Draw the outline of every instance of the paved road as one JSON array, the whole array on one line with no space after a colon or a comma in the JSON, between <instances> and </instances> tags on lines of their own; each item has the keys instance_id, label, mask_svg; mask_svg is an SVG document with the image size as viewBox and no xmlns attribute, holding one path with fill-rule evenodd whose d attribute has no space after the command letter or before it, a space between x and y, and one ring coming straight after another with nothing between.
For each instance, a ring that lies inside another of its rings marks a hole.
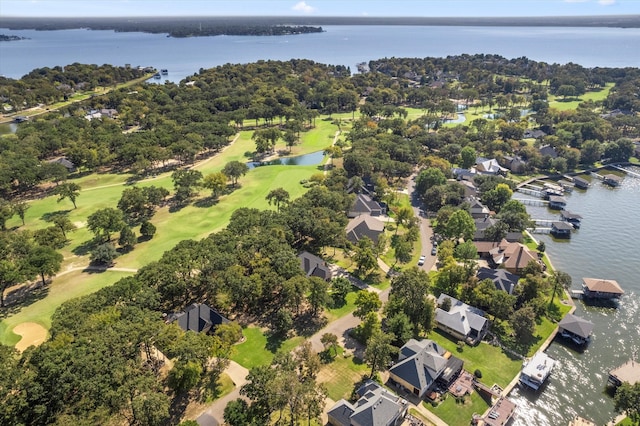
<instances>
[{"instance_id":1,"label":"paved road","mask_svg":"<svg viewBox=\"0 0 640 426\"><path fill-rule=\"evenodd\" d=\"M418 174L414 173L408 178L407 192L410 197L412 207L415 215L420 221L420 234L422 249L422 255L426 256L425 263L420 268L427 272L433 269L437 259L435 255L431 255L433 230L431 227L430 220L426 218L421 207L422 203L415 193L415 179Z\"/></svg>"}]
</instances>

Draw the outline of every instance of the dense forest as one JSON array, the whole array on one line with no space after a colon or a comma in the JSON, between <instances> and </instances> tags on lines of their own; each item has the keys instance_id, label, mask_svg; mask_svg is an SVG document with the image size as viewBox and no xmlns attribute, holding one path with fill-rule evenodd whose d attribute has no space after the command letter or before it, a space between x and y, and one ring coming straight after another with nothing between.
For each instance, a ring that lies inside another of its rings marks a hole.
<instances>
[{"instance_id":1,"label":"dense forest","mask_svg":"<svg viewBox=\"0 0 640 426\"><path fill-rule=\"evenodd\" d=\"M81 190L74 177L95 171L132 172L139 178L172 168L173 189L126 187L117 206L94 211L86 220L93 235L91 259L100 261L105 251L115 251L112 234L120 232L119 249L130 247L131 226L146 226L160 205L180 207L193 201L195 188L217 190L247 173L247 166L235 160L220 173L204 176L189 167L197 159L217 154L239 130L253 130L257 159L271 151L277 140L295 144L320 116L348 129L344 141L325 150L342 164L310 183L304 196L292 200L276 188L268 196L277 211L237 208L225 229L199 240L186 239L132 276L88 296L66 302L53 314L49 340L20 354L12 348L0 346L0 424L105 424L111 421L136 425L176 424L181 417L185 397L215 397L220 377L241 334L239 322L257 324L273 337L302 336L321 322L328 306L344 304L352 285L344 279L325 280L305 275L296 256L302 249L321 254L326 247L349 252L361 280L381 281L377 260L390 245L398 264L407 264L420 231L410 208L393 206L398 227L389 241L348 243L344 230L354 195L367 180L375 183L371 196L387 203L408 176L416 173L416 190L425 208L436 216L435 231L443 241L438 245L439 272L432 277L414 267L401 269L390 280L389 300L378 317L382 304L375 292L358 292L354 314L363 321L352 332L357 339L380 352L364 354L372 373L385 368L396 345L432 331L435 307L428 295L445 293L482 308L492 316L494 333L511 347L525 351L537 320L559 317L551 302L567 274L544 275L541 264L533 263L523 269L520 289L511 295L475 278L473 262L478 252L470 241L476 230L461 183L453 179L452 168L470 168L480 155L504 161L515 156L524 160L520 174L560 174L599 163L628 161L635 149L632 139L640 139L640 70L557 65L490 55L463 55L444 58L395 58L370 61L368 72L352 75L348 68L300 60L231 64L201 71L178 84L140 84L72 104L20 124L17 133L0 138L0 289L28 280L45 279L59 270L62 257L58 252L75 226L64 218L52 218L52 227L32 232L4 227L15 214L24 218L27 198L51 193L74 202ZM232 424L267 424L277 412L292 421L316 419L324 406L325 389L315 383L319 360L304 344L292 353L277 353L270 366L253 367L242 392L251 402L234 401L228 411L244 412L243 420ZM35 70L22 80L0 80L4 104L24 103L26 94L42 100L59 85L98 84L111 73L109 84L137 77L139 70L78 65ZM501 222L484 233L484 238L497 242L508 232L522 232L531 222L522 203L510 199L515 184L501 175L475 179L482 200ZM163 320L162 316L203 300L235 321L209 334L187 333ZM494 114L457 125L446 124L462 108ZM575 109L560 110L552 105L607 90L601 100L581 102ZM174 365L165 369L153 354L158 348ZM66 157L77 171L50 160ZM554 147L556 157L540 153L543 145ZM89 111L109 111L97 118Z\"/></svg>"}]
</instances>

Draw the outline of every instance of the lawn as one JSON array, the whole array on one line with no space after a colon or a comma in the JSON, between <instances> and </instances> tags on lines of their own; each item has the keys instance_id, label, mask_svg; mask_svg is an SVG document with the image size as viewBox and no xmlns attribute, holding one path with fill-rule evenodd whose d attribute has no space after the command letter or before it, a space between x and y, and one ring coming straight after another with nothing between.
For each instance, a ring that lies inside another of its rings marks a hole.
<instances>
[{"instance_id":1,"label":"lawn","mask_svg":"<svg viewBox=\"0 0 640 426\"><path fill-rule=\"evenodd\" d=\"M7 345L15 345L21 338L12 332L13 328L20 323L33 322L41 325L47 329L51 327L51 317L54 312L61 304L69 299L86 295L113 284L121 278L132 275L131 273L111 271L88 273L80 271L75 271L59 277L49 285L46 297L36 301L0 322L0 343Z\"/></svg>"},{"instance_id":2,"label":"lawn","mask_svg":"<svg viewBox=\"0 0 640 426\"><path fill-rule=\"evenodd\" d=\"M334 321L342 317L355 310L355 304L354 304L358 291L354 286L354 291L349 292L346 297L346 302L343 306L327 309L325 312L328 322Z\"/></svg>"},{"instance_id":3,"label":"lawn","mask_svg":"<svg viewBox=\"0 0 640 426\"><path fill-rule=\"evenodd\" d=\"M323 383L327 389L328 397L337 402L340 398L349 399L356 383L361 381L363 376L370 372L370 368L359 359L352 356L344 357L343 349L339 346L337 356L330 362L322 366L319 375L319 382Z\"/></svg>"},{"instance_id":4,"label":"lawn","mask_svg":"<svg viewBox=\"0 0 640 426\"><path fill-rule=\"evenodd\" d=\"M476 391L469 396L465 397L464 403L458 403L455 398L450 395L441 403L436 407L431 406L431 404L424 402L424 406L449 425L464 425L469 424L474 413L482 414L489 406L479 395Z\"/></svg>"},{"instance_id":5,"label":"lawn","mask_svg":"<svg viewBox=\"0 0 640 426\"><path fill-rule=\"evenodd\" d=\"M551 95L549 97L549 106L552 108L563 111L568 110L576 110L579 104L590 100L595 102L604 100L608 95L611 89L614 85L614 83L607 83L603 89L598 91L590 91L582 95L578 98L565 101L558 97Z\"/></svg>"},{"instance_id":6,"label":"lawn","mask_svg":"<svg viewBox=\"0 0 640 426\"><path fill-rule=\"evenodd\" d=\"M282 341L278 339L271 338L264 334L263 330L257 327L248 327L243 330L245 341L235 346L234 353L231 357L231 359L244 367L249 369L261 365L269 365L271 362L275 353L279 350L288 351L292 350L303 342L304 337L298 336Z\"/></svg>"},{"instance_id":7,"label":"lawn","mask_svg":"<svg viewBox=\"0 0 640 426\"><path fill-rule=\"evenodd\" d=\"M465 370L472 373L477 369L481 370L482 376L481 381L491 387L495 383L504 388L516 375L520 371L522 363L521 359L513 359L509 356L501 349L483 342L474 347L466 345L461 353L457 349L457 342L455 342L442 333L437 330L429 334L429 338L437 343L449 351L455 356L463 360Z\"/></svg>"}]
</instances>

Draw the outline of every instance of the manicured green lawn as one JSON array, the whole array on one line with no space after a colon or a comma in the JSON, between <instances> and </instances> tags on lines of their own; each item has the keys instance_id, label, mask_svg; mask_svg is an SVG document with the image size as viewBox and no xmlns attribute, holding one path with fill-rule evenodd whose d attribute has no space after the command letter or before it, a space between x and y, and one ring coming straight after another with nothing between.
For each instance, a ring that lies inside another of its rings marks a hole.
<instances>
[{"instance_id":1,"label":"manicured green lawn","mask_svg":"<svg viewBox=\"0 0 640 426\"><path fill-rule=\"evenodd\" d=\"M473 392L470 396L465 397L465 403L458 403L455 398L450 395L441 403L436 407L431 406L429 403L423 403L426 408L435 414L449 425L465 425L469 424L474 413L482 414L489 407L485 401L479 396L477 392Z\"/></svg>"},{"instance_id":2,"label":"manicured green lawn","mask_svg":"<svg viewBox=\"0 0 640 426\"><path fill-rule=\"evenodd\" d=\"M290 351L302 343L304 338L300 336L293 337L282 342L276 339L270 339L259 327L248 327L243 330L245 341L239 344L234 347L234 353L231 357L231 359L244 367L249 369L261 365L269 365L271 362L275 353L279 350Z\"/></svg>"},{"instance_id":3,"label":"manicured green lawn","mask_svg":"<svg viewBox=\"0 0 640 426\"><path fill-rule=\"evenodd\" d=\"M577 100L565 101L562 100L562 97L558 97L551 95L549 97L549 106L562 111L567 110L572 110L577 109L577 107L580 103L585 102L591 100L595 102L603 100L607 97L611 89L614 85L614 83L607 83L603 89L599 91L594 91L588 92L580 96Z\"/></svg>"},{"instance_id":4,"label":"manicured green lawn","mask_svg":"<svg viewBox=\"0 0 640 426\"><path fill-rule=\"evenodd\" d=\"M370 368L359 359L352 356L345 358L343 355L343 349L339 347L337 356L330 363L323 365L319 374L319 381L325 385L328 395L332 400L337 401L342 398L349 399L356 383L362 380L362 377L370 372Z\"/></svg>"},{"instance_id":5,"label":"manicured green lawn","mask_svg":"<svg viewBox=\"0 0 640 426\"><path fill-rule=\"evenodd\" d=\"M474 347L465 345L462 352L458 352L456 343L443 334L438 331L433 331L428 337L449 351L455 356L464 361L464 369L472 373L477 369L481 370L482 376L481 381L491 387L495 383L504 388L516 375L521 369L522 361L518 359L513 359L504 352L499 347L495 347L483 342Z\"/></svg>"},{"instance_id":6,"label":"manicured green lawn","mask_svg":"<svg viewBox=\"0 0 640 426\"><path fill-rule=\"evenodd\" d=\"M72 298L83 296L94 292L104 287L111 285L123 277L132 275L132 273L111 271L88 273L80 271L75 271L59 277L50 284L48 293L45 298L36 301L19 312L3 320L0 324L0 343L7 345L15 345L21 338L12 332L13 328L20 323L29 322L35 322L49 330L51 323L51 317L55 310L64 302Z\"/></svg>"},{"instance_id":7,"label":"manicured green lawn","mask_svg":"<svg viewBox=\"0 0 640 426\"><path fill-rule=\"evenodd\" d=\"M634 426L634 424L630 418L629 417L625 417L623 420L616 424L616 426Z\"/></svg>"},{"instance_id":8,"label":"manicured green lawn","mask_svg":"<svg viewBox=\"0 0 640 426\"><path fill-rule=\"evenodd\" d=\"M346 302L345 304L339 307L333 308L326 310L325 315L330 323L331 322L342 317L355 310L355 306L354 304L358 291L354 286L354 291L349 292L345 298Z\"/></svg>"}]
</instances>

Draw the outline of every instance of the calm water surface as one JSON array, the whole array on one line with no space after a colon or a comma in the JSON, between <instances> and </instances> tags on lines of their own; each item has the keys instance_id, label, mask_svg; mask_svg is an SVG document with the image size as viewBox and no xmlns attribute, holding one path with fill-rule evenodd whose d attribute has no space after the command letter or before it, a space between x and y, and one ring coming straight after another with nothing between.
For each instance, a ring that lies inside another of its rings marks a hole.
<instances>
[{"instance_id":1,"label":"calm water surface","mask_svg":"<svg viewBox=\"0 0 640 426\"><path fill-rule=\"evenodd\" d=\"M554 267L571 274L574 289L580 289L582 277L615 279L626 292L617 309L588 306L578 300L575 314L591 321L595 324L593 339L584 352L579 352L557 339L546 352L559 361L553 372L547 387L538 395L523 392L516 388L511 395L519 405L518 417L514 425L566 425L571 418L577 414L594 421L601 426L614 416L612 399L604 393L609 370L627 361L634 350L640 352L640 218L637 213L640 202L640 179L627 176L619 188L611 188L595 180L587 191L575 191L567 196L567 209L583 216L581 228L573 233L570 240L554 240L548 235L534 235L538 239L544 241ZM542 207L527 207L533 218L559 218L559 213Z\"/></svg>"},{"instance_id":2,"label":"calm water surface","mask_svg":"<svg viewBox=\"0 0 640 426\"><path fill-rule=\"evenodd\" d=\"M0 74L17 79L35 68L69 64L75 62L101 64L154 66L158 69L165 68L170 72L159 81L171 80L177 82L199 70L227 63L246 63L263 59L286 60L293 58L306 58L323 63L350 66L355 73L357 63L385 57L419 57L482 53L499 54L508 58L525 57L550 63L574 62L588 67L601 66L613 67L640 66L640 29L598 28L480 27L370 26L324 26L325 33L270 37L248 36L226 36L183 38L169 38L161 34L127 33L81 30L41 31L28 30L16 31L0 28L0 33L22 36L30 40L0 43Z\"/></svg>"}]
</instances>

